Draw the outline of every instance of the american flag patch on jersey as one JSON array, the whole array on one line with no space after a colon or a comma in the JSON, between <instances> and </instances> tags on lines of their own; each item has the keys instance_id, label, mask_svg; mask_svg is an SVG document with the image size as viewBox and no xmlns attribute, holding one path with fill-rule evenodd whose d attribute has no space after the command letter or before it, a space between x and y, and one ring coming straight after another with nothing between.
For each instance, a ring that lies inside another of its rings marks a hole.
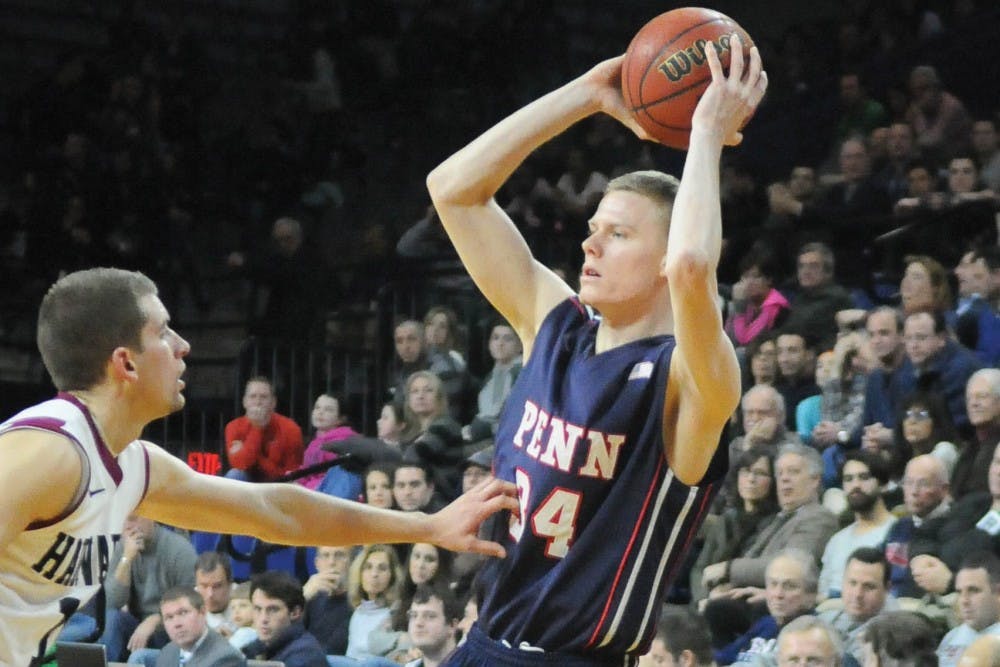
<instances>
[{"instance_id":1,"label":"american flag patch on jersey","mask_svg":"<svg viewBox=\"0 0 1000 667\"><path fill-rule=\"evenodd\" d=\"M654 364L650 361L644 361L634 365L627 380L642 379L649 379L652 375Z\"/></svg>"}]
</instances>

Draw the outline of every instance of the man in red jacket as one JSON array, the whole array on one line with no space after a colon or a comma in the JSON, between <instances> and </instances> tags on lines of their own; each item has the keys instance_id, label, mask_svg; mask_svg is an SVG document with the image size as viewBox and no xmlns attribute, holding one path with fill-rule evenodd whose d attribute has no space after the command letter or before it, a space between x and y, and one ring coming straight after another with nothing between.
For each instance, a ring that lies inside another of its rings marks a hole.
<instances>
[{"instance_id":1,"label":"man in red jacket","mask_svg":"<svg viewBox=\"0 0 1000 667\"><path fill-rule=\"evenodd\" d=\"M267 377L257 376L248 380L243 399L244 415L229 422L225 428L226 451L231 469L226 476L235 479L264 482L273 480L301 466L303 455L303 438L301 429L293 420L274 411L276 400L271 382Z\"/></svg>"}]
</instances>

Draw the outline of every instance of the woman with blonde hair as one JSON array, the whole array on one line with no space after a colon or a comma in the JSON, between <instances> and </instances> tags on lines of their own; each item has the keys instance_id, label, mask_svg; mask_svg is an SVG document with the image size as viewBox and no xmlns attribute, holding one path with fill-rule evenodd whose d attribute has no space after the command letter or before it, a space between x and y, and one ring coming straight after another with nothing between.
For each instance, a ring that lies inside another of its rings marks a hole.
<instances>
[{"instance_id":1,"label":"woman with blonde hair","mask_svg":"<svg viewBox=\"0 0 1000 667\"><path fill-rule=\"evenodd\" d=\"M900 286L901 306L905 316L920 311L929 311L946 312L952 308L952 294L948 279L948 273L941 263L931 257L924 255L909 255L904 258L905 271Z\"/></svg>"},{"instance_id":2,"label":"woman with blonde hair","mask_svg":"<svg viewBox=\"0 0 1000 667\"><path fill-rule=\"evenodd\" d=\"M401 433L403 460L418 461L429 465L434 471L434 484L437 491L447 498L458 497L461 486L458 467L467 454L464 450L460 424L449 414L448 401L442 382L438 376L429 371L417 371L409 376L405 385L404 417L407 428Z\"/></svg>"},{"instance_id":3,"label":"woman with blonde hair","mask_svg":"<svg viewBox=\"0 0 1000 667\"><path fill-rule=\"evenodd\" d=\"M349 660L337 659L336 664L349 664L354 661L379 657L370 647L370 634L390 625L393 606L398 603L400 587L404 576L396 550L391 545L375 544L365 546L352 561L348 574L347 597L354 610L349 623L348 645L345 655Z\"/></svg>"}]
</instances>

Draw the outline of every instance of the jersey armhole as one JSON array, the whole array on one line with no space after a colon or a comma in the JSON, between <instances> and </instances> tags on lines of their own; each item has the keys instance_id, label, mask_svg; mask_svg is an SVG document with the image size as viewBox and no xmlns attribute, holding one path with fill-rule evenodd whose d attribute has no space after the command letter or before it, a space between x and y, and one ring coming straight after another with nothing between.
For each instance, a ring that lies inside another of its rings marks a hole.
<instances>
[{"instance_id":1,"label":"jersey armhole","mask_svg":"<svg viewBox=\"0 0 1000 667\"><path fill-rule=\"evenodd\" d=\"M67 506L55 517L33 521L27 526L25 530L36 530L46 528L66 519L78 509L87 493L91 475L90 461L82 444L70 434L58 429L42 424L25 423L24 425L15 425L6 431L31 429L44 431L62 436L72 444L74 450L78 456L81 464L81 473L76 491Z\"/></svg>"}]
</instances>

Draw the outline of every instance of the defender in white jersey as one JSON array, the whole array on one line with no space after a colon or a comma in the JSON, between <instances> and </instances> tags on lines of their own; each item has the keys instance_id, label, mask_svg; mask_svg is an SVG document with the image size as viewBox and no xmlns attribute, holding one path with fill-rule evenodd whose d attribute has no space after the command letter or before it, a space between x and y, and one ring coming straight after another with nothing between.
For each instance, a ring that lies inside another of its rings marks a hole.
<instances>
[{"instance_id":1,"label":"defender in white jersey","mask_svg":"<svg viewBox=\"0 0 1000 667\"><path fill-rule=\"evenodd\" d=\"M69 274L51 287L39 310L38 346L60 396L24 411L0 425L0 667L39 665L63 621L94 594L114 564L108 561L128 515L134 512L159 522L190 529L251 534L268 541L293 545L349 545L374 542L434 542L446 548L502 556L502 546L476 538L479 523L498 509L516 510L514 486L497 481L481 485L434 515L387 511L310 492L297 485L251 484L199 474L154 444L137 440L146 424L184 406L182 375L190 345L169 327L169 317L152 282L142 274L114 269L95 269Z\"/></svg>"},{"instance_id":2,"label":"defender in white jersey","mask_svg":"<svg viewBox=\"0 0 1000 667\"><path fill-rule=\"evenodd\" d=\"M510 522L511 558L493 566L481 616L468 641L446 664L467 666L631 664L649 645L653 624L648 622L669 580L668 562L647 551L645 537L674 523L678 536L696 529L699 519L681 497L661 504L672 517L650 519L650 513L636 514L646 492L658 502L671 491L693 500L712 463L721 430L738 403L740 386L737 358L721 324L715 273L721 250L720 157L723 146L741 142L740 130L766 91L767 81L756 47L746 63L738 36L731 36L731 69L724 73L714 48L705 49L713 78L693 114L690 146L676 195L663 194L672 178L653 171L627 175L610 183L589 224L577 304L568 285L535 259L514 224L492 197L531 152L578 121L595 113L608 113L645 138L621 97L621 57L609 60L506 118L436 168L426 179L437 212L464 265L485 296L515 328L524 345L525 369L549 366L552 372L519 375L516 406L508 402L498 437L494 466L496 475L517 480L523 516ZM559 566L573 557L613 562L619 573L591 611L583 609L591 624L575 622L582 608L577 602L596 588L590 569ZM643 404L658 414L621 418L637 404L619 405L607 384L617 376L623 389L660 382L659 395ZM663 353L640 359L630 353L663 342ZM671 555L683 554L683 543L668 535L662 542ZM651 426L640 436L623 436L641 421ZM635 523L634 543L615 532ZM571 328L585 332L570 339L551 334ZM599 311L600 319L583 318L583 305ZM605 430L601 420L610 412L620 420ZM563 633L550 631L568 616L572 621ZM584 416L566 414L586 404L591 410ZM632 449L648 442L640 457Z\"/></svg>"}]
</instances>

